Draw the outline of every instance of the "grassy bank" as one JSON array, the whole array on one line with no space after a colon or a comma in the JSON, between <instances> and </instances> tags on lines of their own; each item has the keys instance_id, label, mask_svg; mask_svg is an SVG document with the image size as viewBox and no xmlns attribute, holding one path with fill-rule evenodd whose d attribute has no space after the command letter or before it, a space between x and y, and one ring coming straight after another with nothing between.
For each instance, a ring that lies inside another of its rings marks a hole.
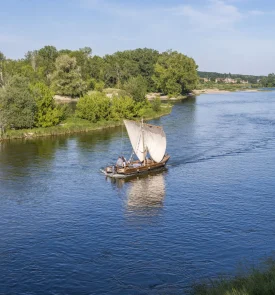
<instances>
[{"instance_id":1,"label":"grassy bank","mask_svg":"<svg viewBox=\"0 0 275 295\"><path fill-rule=\"evenodd\" d=\"M30 138L48 136L52 136L68 134L86 132L99 129L110 128L122 125L123 121L122 120L118 121L99 121L95 123L92 123L87 120L82 119L72 116L57 126L44 128L39 128L16 130L8 130L0 137L0 141L3 140ZM167 104L162 104L160 111L156 112L151 109L147 111L144 115L144 119L148 120L160 117L169 114L173 107Z\"/></svg>"},{"instance_id":2,"label":"grassy bank","mask_svg":"<svg viewBox=\"0 0 275 295\"><path fill-rule=\"evenodd\" d=\"M252 269L247 273L249 274L239 275L231 279L221 279L213 281L207 284L207 283L195 286L191 294L194 295L275 295L275 260L268 260L261 268L261 270L256 269Z\"/></svg>"}]
</instances>

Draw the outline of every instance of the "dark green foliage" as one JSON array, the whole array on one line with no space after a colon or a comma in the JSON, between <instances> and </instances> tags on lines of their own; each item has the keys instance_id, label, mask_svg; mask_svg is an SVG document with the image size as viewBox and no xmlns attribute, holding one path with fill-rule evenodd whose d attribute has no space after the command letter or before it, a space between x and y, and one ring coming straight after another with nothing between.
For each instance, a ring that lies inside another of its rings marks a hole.
<instances>
[{"instance_id":1,"label":"dark green foliage","mask_svg":"<svg viewBox=\"0 0 275 295\"><path fill-rule=\"evenodd\" d=\"M270 74L266 77L262 78L260 82L263 87L275 87L275 74L273 73Z\"/></svg>"},{"instance_id":2,"label":"dark green foliage","mask_svg":"<svg viewBox=\"0 0 275 295\"><path fill-rule=\"evenodd\" d=\"M124 88L127 93L129 93L136 102L142 102L146 99L145 98L147 91L147 84L145 78L144 78L140 75L136 77L132 77L124 84Z\"/></svg>"},{"instance_id":3,"label":"dark green foliage","mask_svg":"<svg viewBox=\"0 0 275 295\"><path fill-rule=\"evenodd\" d=\"M105 81L106 71L105 72L106 65L105 60L102 58L98 56L93 56L93 57L89 59L89 73L90 77L95 79L98 81Z\"/></svg>"},{"instance_id":4,"label":"dark green foliage","mask_svg":"<svg viewBox=\"0 0 275 295\"><path fill-rule=\"evenodd\" d=\"M10 81L8 85L1 91L0 95L0 107L2 115L1 114L2 119L7 127L10 128L20 129L25 128L29 128L33 127L35 123L36 105L35 100L29 88L27 79L18 76L14 76Z\"/></svg>"},{"instance_id":5,"label":"dark green foliage","mask_svg":"<svg viewBox=\"0 0 275 295\"><path fill-rule=\"evenodd\" d=\"M179 95L179 94L188 92L194 89L198 81L197 70L197 66L194 60L190 58L183 54L170 50L165 52L160 55L157 62L155 66L155 74L153 78L158 89L165 94Z\"/></svg>"},{"instance_id":6,"label":"dark green foliage","mask_svg":"<svg viewBox=\"0 0 275 295\"><path fill-rule=\"evenodd\" d=\"M50 80L50 74L54 71L55 67L55 61L58 55L58 53L57 49L53 46L46 46L42 48L41 49L27 52L25 56L25 60L23 60L28 66L32 68L33 72L35 72L35 77L37 77L36 81L42 81L48 84L49 86ZM32 83L33 81L34 83L34 79L30 79Z\"/></svg>"},{"instance_id":7,"label":"dark green foliage","mask_svg":"<svg viewBox=\"0 0 275 295\"><path fill-rule=\"evenodd\" d=\"M104 57L105 65L105 72L104 79L107 86L120 88L122 84L123 84L132 77L142 76L146 81L147 86L148 86L150 91L155 90L154 85L152 78L154 71L154 66L157 60L159 55L158 51L151 49L143 48L145 49L128 50L121 52L117 52L112 55L107 55Z\"/></svg>"}]
</instances>

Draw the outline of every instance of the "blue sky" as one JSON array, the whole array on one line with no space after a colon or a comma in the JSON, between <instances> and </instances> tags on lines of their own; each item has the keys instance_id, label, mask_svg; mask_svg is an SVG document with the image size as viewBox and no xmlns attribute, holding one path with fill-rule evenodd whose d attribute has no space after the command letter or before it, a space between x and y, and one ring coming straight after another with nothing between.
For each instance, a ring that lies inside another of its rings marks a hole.
<instances>
[{"instance_id":1,"label":"blue sky","mask_svg":"<svg viewBox=\"0 0 275 295\"><path fill-rule=\"evenodd\" d=\"M200 70L249 74L267 74L275 71L275 1L269 0L168 0L44 0L0 0L0 49L8 58L22 58L27 51L41 48L45 45L53 45L60 49L64 48L73 49L88 46L93 49L93 54L102 55L120 50L148 47L163 51L170 49L174 49L194 58L198 65Z\"/></svg>"}]
</instances>

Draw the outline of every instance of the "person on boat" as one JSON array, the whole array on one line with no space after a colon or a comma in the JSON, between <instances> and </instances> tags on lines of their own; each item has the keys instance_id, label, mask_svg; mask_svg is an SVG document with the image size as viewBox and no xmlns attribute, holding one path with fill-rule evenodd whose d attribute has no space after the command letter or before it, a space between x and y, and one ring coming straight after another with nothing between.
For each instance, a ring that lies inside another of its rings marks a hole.
<instances>
[{"instance_id":1,"label":"person on boat","mask_svg":"<svg viewBox=\"0 0 275 295\"><path fill-rule=\"evenodd\" d=\"M119 156L117 162L116 163L116 167L123 167L123 160L121 156Z\"/></svg>"},{"instance_id":2,"label":"person on boat","mask_svg":"<svg viewBox=\"0 0 275 295\"><path fill-rule=\"evenodd\" d=\"M123 167L126 167L126 158L125 160L124 156L121 157L123 162Z\"/></svg>"}]
</instances>

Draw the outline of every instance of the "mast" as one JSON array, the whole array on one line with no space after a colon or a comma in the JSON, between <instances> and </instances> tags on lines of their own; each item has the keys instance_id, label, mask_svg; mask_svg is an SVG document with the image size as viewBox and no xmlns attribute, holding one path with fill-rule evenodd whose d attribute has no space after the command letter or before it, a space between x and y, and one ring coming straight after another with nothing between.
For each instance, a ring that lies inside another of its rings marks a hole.
<instances>
[{"instance_id":1,"label":"mast","mask_svg":"<svg viewBox=\"0 0 275 295\"><path fill-rule=\"evenodd\" d=\"M146 155L148 151L153 161L158 163L161 162L165 154L166 148L166 136L164 131L162 127L154 125L144 123L143 120L139 121L124 120L124 124L125 124L130 141L134 152L138 158L142 162L146 162Z\"/></svg>"},{"instance_id":2,"label":"mast","mask_svg":"<svg viewBox=\"0 0 275 295\"><path fill-rule=\"evenodd\" d=\"M142 116L141 125L142 138L143 146L143 164L145 167L145 152L144 137L144 129L143 118Z\"/></svg>"}]
</instances>

